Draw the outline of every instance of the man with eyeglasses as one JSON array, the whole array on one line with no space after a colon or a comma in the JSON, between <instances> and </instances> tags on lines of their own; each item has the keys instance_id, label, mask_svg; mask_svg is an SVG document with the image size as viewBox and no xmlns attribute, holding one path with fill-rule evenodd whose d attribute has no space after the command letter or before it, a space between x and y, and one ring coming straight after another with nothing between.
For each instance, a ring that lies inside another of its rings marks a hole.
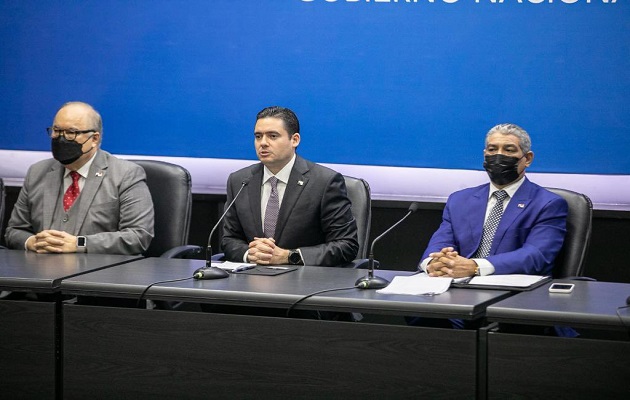
<instances>
[{"instance_id":1,"label":"man with eyeglasses","mask_svg":"<svg viewBox=\"0 0 630 400\"><path fill-rule=\"evenodd\" d=\"M146 174L138 164L117 158L100 148L102 137L102 120L98 112L88 104L80 102L71 102L63 105L56 114L52 126L46 129L50 137L53 158L41 161L30 167L8 223L5 238L8 247L42 253L66 253L79 252L121 254L141 254L148 248L154 234L154 216L152 200L146 182Z\"/></svg>"}]
</instances>

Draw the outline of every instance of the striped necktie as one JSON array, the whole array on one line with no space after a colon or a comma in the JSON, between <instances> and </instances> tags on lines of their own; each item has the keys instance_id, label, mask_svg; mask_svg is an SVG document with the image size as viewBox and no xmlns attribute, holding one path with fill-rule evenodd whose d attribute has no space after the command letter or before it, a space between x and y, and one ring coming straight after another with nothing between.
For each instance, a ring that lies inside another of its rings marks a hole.
<instances>
[{"instance_id":1,"label":"striped necktie","mask_svg":"<svg viewBox=\"0 0 630 400\"><path fill-rule=\"evenodd\" d=\"M265 236L269 238L273 238L275 234L276 226L279 213L279 198L277 188L278 179L274 176L269 179L271 186L271 193L268 201L266 207L264 223L264 232Z\"/></svg>"},{"instance_id":2,"label":"striped necktie","mask_svg":"<svg viewBox=\"0 0 630 400\"><path fill-rule=\"evenodd\" d=\"M497 200L490 213L484 225L481 243L473 258L484 258L489 255L496 230L503 214L503 202L509 195L503 190L498 191L494 192L493 196L495 196Z\"/></svg>"}]
</instances>

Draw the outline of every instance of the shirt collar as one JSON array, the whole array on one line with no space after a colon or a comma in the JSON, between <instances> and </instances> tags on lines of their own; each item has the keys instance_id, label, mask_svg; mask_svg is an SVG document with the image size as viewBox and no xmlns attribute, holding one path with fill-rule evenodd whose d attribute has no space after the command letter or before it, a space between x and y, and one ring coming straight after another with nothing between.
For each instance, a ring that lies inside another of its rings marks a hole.
<instances>
[{"instance_id":1,"label":"shirt collar","mask_svg":"<svg viewBox=\"0 0 630 400\"><path fill-rule=\"evenodd\" d=\"M280 182L287 184L289 180L291 171L295 163L296 155L294 154L292 158L275 176ZM275 175L265 166L264 167L263 180L263 184L267 182L269 178Z\"/></svg>"},{"instance_id":2,"label":"shirt collar","mask_svg":"<svg viewBox=\"0 0 630 400\"><path fill-rule=\"evenodd\" d=\"M525 180L525 179L524 175L522 178L508 185L501 189L497 188L491 181L490 184L489 196L488 198L492 197L493 193L499 190L503 190L508 194L510 199L513 197L516 192L521 186Z\"/></svg>"},{"instance_id":3,"label":"shirt collar","mask_svg":"<svg viewBox=\"0 0 630 400\"><path fill-rule=\"evenodd\" d=\"M97 150L91 158L81 167L76 171L81 177L86 178L88 177L90 168L92 164L94 161L96 154L99 151ZM71 171L69 169L65 169L64 176L64 178L68 176L69 175Z\"/></svg>"}]
</instances>

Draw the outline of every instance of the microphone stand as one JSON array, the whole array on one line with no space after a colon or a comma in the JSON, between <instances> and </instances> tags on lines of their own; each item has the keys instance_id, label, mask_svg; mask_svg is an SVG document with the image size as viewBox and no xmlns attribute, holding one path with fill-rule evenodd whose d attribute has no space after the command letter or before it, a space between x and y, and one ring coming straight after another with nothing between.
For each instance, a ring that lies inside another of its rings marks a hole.
<instances>
[{"instance_id":1,"label":"microphone stand","mask_svg":"<svg viewBox=\"0 0 630 400\"><path fill-rule=\"evenodd\" d=\"M355 287L362 289L380 289L385 287L389 284L388 280L374 275L374 253L373 251L375 243L383 237L406 219L410 215L418 209L419 205L416 201L410 205L407 214L392 226L372 241L370 249L368 261L368 272L367 276L359 279L355 282Z\"/></svg>"},{"instance_id":2,"label":"microphone stand","mask_svg":"<svg viewBox=\"0 0 630 400\"><path fill-rule=\"evenodd\" d=\"M198 272L193 275L201 274L198 278L204 278L204 272L207 271L206 275L212 276L212 279L223 278L230 276L226 271L218 267L215 267L211 265L212 248L211 243L211 239L215 231L218 227L224 218L227 213L231 208L237 199L244 188L248 184L248 180L242 182L242 185L237 193L227 207L212 229L209 235L206 251L206 264L202 271Z\"/></svg>"}]
</instances>

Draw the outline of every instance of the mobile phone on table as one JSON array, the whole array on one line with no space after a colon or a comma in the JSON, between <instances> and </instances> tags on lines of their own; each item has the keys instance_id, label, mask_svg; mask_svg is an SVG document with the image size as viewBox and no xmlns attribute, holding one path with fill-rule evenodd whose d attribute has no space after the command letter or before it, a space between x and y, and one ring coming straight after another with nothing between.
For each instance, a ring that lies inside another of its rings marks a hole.
<instances>
[{"instance_id":1,"label":"mobile phone on table","mask_svg":"<svg viewBox=\"0 0 630 400\"><path fill-rule=\"evenodd\" d=\"M566 283L553 283L549 288L549 292L552 293L567 293L567 294L572 292L574 288L574 284Z\"/></svg>"}]
</instances>

